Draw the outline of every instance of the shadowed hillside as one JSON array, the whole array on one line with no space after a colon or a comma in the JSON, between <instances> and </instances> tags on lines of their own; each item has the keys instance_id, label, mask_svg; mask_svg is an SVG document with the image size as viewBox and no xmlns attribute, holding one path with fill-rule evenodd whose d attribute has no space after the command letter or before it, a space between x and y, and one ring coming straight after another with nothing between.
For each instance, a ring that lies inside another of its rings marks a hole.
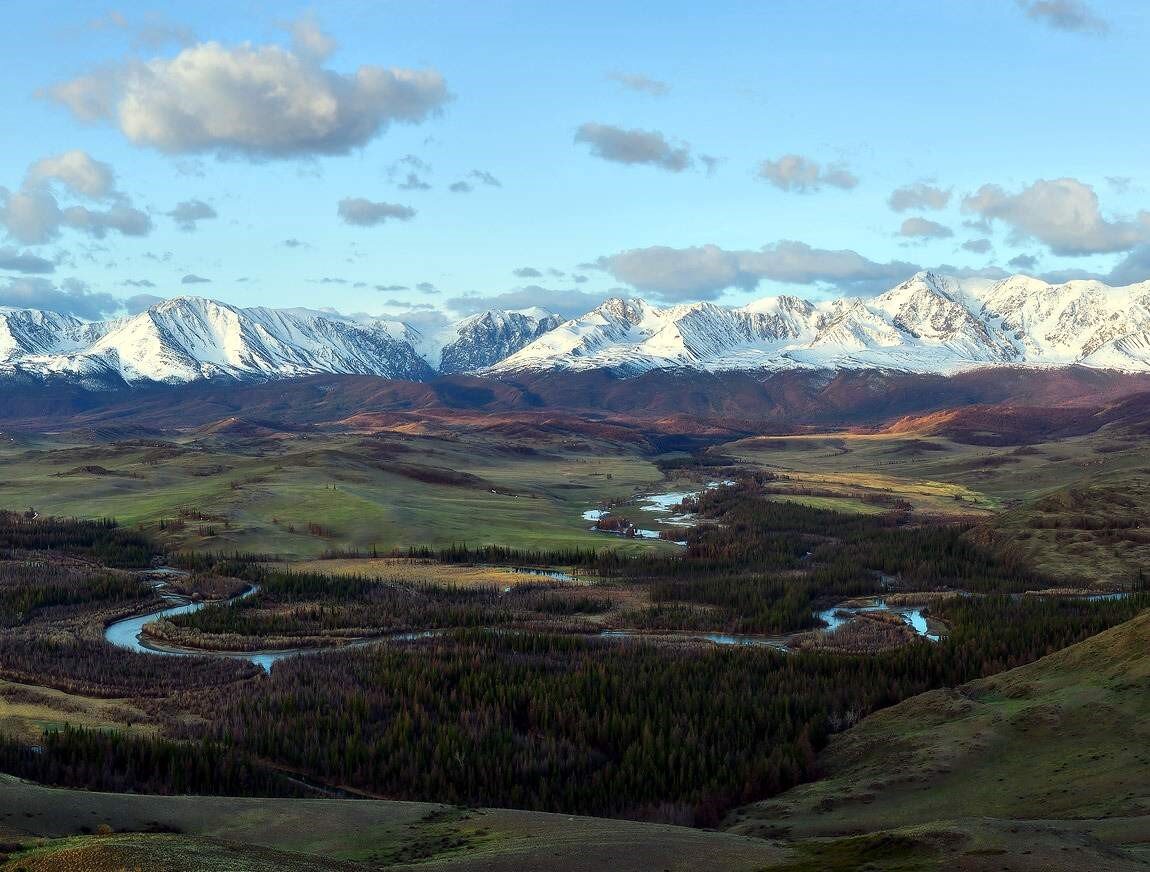
<instances>
[{"instance_id":1,"label":"shadowed hillside","mask_svg":"<svg viewBox=\"0 0 1150 872\"><path fill-rule=\"evenodd\" d=\"M893 829L958 833L972 847L994 844L993 833L1012 835L1015 852L1043 834L1060 834L1068 852L1079 853L1078 868L1141 868L1150 855L1150 677L1150 612L1138 618L1028 665L956 688L931 691L873 715L833 740L821 759L827 777L741 811L729 823L734 832L801 840ZM1081 853L1103 849L1109 860L1093 866ZM985 868L1057 868L1052 866L991 865Z\"/></svg>"}]
</instances>

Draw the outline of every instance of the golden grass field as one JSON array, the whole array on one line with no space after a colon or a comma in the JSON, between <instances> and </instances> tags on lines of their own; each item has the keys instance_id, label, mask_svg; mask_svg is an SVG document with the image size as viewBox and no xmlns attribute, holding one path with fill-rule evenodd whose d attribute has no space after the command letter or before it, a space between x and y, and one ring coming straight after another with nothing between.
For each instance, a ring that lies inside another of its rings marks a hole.
<instances>
[{"instance_id":1,"label":"golden grass field","mask_svg":"<svg viewBox=\"0 0 1150 872\"><path fill-rule=\"evenodd\" d=\"M60 729L66 724L101 729L114 729L132 732L152 733L156 729L148 723L149 717L128 700L110 700L79 696L50 688L20 684L0 679L0 733L36 742L45 730Z\"/></svg>"},{"instance_id":2,"label":"golden grass field","mask_svg":"<svg viewBox=\"0 0 1150 872\"><path fill-rule=\"evenodd\" d=\"M403 583L433 583L439 585L452 585L485 587L490 586L505 587L536 583L548 580L532 572L519 572L503 567L442 564L424 560L401 558L336 558L295 561L275 565L297 571L337 576L362 576ZM589 580L575 577L575 583L589 583Z\"/></svg>"}]
</instances>

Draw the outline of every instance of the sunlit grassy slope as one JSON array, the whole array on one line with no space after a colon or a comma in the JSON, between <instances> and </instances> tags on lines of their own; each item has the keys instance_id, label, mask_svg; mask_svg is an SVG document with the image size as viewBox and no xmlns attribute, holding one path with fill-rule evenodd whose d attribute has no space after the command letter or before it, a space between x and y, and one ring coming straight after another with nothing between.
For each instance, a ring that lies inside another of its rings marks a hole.
<instances>
[{"instance_id":1,"label":"sunlit grassy slope","mask_svg":"<svg viewBox=\"0 0 1150 872\"><path fill-rule=\"evenodd\" d=\"M527 548L569 547L647 549L671 546L617 541L589 531L580 514L604 500L622 499L658 485L663 474L637 451L606 444L553 445L538 451L511 451L497 441L394 437L386 445L351 436L314 436L235 441L204 439L165 445L117 444L69 445L48 440L0 449L0 507L33 507L42 514L115 517L125 523L154 526L161 519L182 519L182 529L161 533L172 545L215 549L239 549L295 556L317 555L334 548L388 549L410 545L497 544Z\"/></svg>"},{"instance_id":2,"label":"sunlit grassy slope","mask_svg":"<svg viewBox=\"0 0 1150 872\"><path fill-rule=\"evenodd\" d=\"M1041 570L1070 584L1084 583L1108 587L1129 583L1150 565L1150 461L1143 439L1103 430L1091 435L1025 446L988 447L963 444L937 436L829 434L746 439L713 449L779 475L778 490L796 490L796 495L778 494L775 498L830 504L844 510L875 505L866 501L877 495L902 499L921 512L960 516L983 524L974 535L986 543L1019 551ZM834 497L807 495L812 491Z\"/></svg>"}]
</instances>

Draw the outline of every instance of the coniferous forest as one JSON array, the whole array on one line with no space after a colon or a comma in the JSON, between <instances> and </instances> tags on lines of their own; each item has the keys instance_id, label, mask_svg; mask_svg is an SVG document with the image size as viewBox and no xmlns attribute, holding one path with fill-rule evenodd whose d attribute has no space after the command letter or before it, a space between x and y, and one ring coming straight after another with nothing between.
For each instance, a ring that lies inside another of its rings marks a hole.
<instances>
[{"instance_id":1,"label":"coniferous forest","mask_svg":"<svg viewBox=\"0 0 1150 872\"><path fill-rule=\"evenodd\" d=\"M690 530L682 555L627 558L608 552L523 553L491 549L409 554L426 562L575 566L596 581L578 589L545 580L505 590L357 576L341 578L277 568L256 555L172 556L198 576L227 577L256 593L170 620L171 632L192 633L205 649L222 639L273 648L272 641L424 631L404 639L284 659L267 674L242 658L160 657L113 648L92 632L37 634L24 631L53 622L81 627L88 612L115 615L141 608L154 594L126 569L160 557L147 539L113 525L8 517L0 529L1 676L98 697L148 698L163 735L151 738L70 729L49 734L37 750L9 737L0 748L0 765L9 772L57 784L116 790L292 795L302 788L282 773L302 774L321 786L383 796L714 825L732 806L767 797L818 774L816 756L832 734L875 710L932 688L956 685L1034 660L1125 620L1150 603L1138 579L1129 579L1129 596L1104 601L1018 595L1048 584L1021 561L972 544L961 526L914 525L897 514L852 516L764 499L754 479L703 494L696 508L707 521ZM900 592L949 591L926 608L943 635L864 654L822 650L785 652L759 644L717 646L681 632L702 629L760 633L796 632L815 626L814 611L851 597L886 593L894 578ZM79 561L37 574L31 555L49 553ZM630 634L600 636L603 615L636 629ZM621 590L630 605L617 609Z\"/></svg>"}]
</instances>

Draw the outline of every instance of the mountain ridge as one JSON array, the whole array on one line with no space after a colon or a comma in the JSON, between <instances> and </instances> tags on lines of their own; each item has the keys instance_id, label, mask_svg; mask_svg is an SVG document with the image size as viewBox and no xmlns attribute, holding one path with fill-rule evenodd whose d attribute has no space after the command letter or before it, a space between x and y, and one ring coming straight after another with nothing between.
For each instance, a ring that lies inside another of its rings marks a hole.
<instances>
[{"instance_id":1,"label":"mountain ridge","mask_svg":"<svg viewBox=\"0 0 1150 872\"><path fill-rule=\"evenodd\" d=\"M154 382L176 384L215 379L270 380L318 374L359 374L422 382L440 375L605 370L626 378L654 370L750 371L870 369L945 375L982 367L1060 367L1076 365L1127 372L1150 372L1150 281L1114 288L1093 280L1050 284L1021 274L1000 280L964 280L922 271L879 295L813 301L791 295L768 296L739 307L702 302L660 307L641 299L610 298L583 315L565 320L542 308L481 311L430 333L394 318L353 318L326 311L235 306L201 297L173 297L134 315L100 322L42 310L0 307L0 376L15 384L51 378L93 387Z\"/></svg>"}]
</instances>

